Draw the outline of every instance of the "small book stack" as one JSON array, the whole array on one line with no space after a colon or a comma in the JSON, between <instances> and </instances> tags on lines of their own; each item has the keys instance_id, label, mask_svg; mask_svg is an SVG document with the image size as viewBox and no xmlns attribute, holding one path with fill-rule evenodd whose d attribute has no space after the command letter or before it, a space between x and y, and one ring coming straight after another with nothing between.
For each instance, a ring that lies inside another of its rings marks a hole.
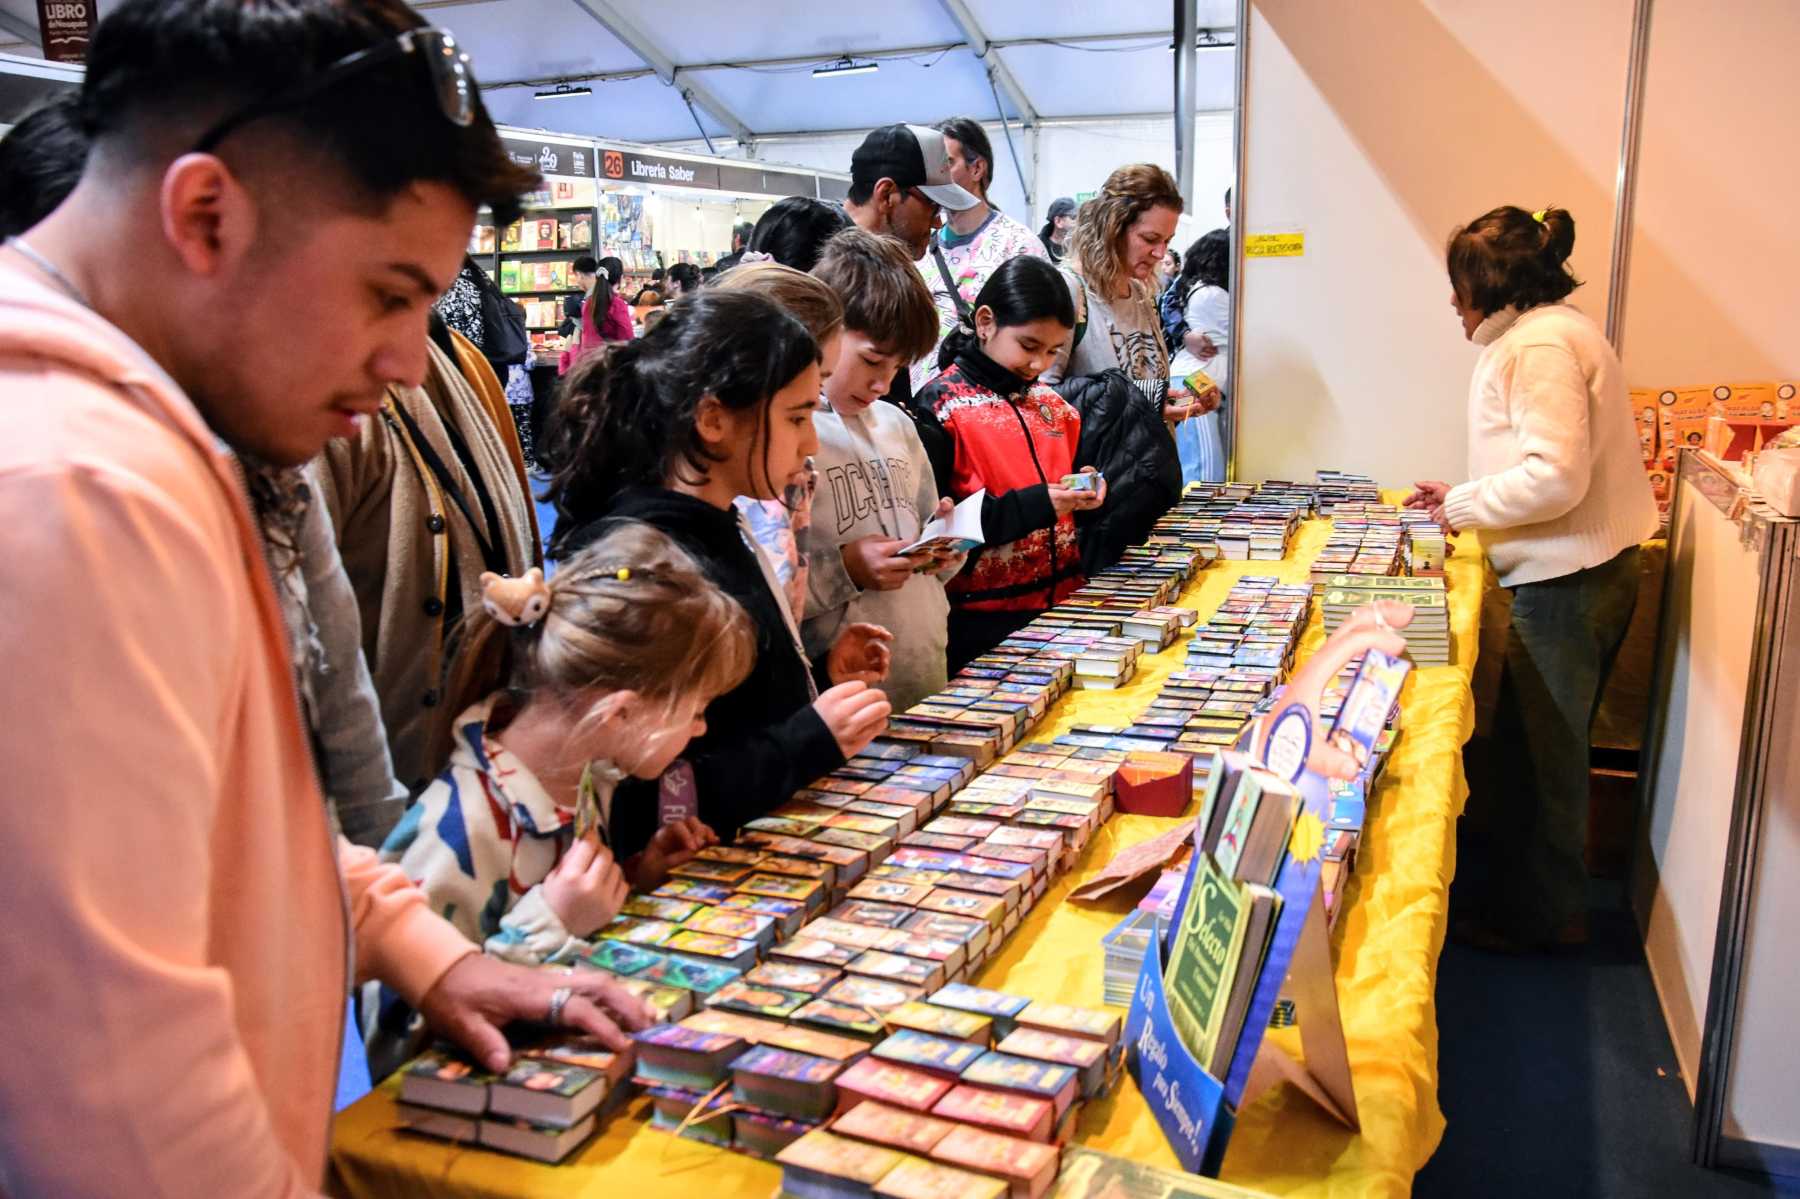
<instances>
[{"instance_id":1,"label":"small book stack","mask_svg":"<svg viewBox=\"0 0 1800 1199\"><path fill-rule=\"evenodd\" d=\"M550 1163L561 1162L593 1133L598 1123L628 1095L633 1055L611 1053L592 1041L580 1038L531 1046L520 1051L511 1069L499 1076L483 1070L451 1048L435 1048L400 1068L399 1115L406 1130L456 1142L479 1145Z\"/></svg>"},{"instance_id":2,"label":"small book stack","mask_svg":"<svg viewBox=\"0 0 1800 1199\"><path fill-rule=\"evenodd\" d=\"M1324 517L1333 517L1344 504L1379 504L1381 500L1380 488L1375 480L1365 475L1324 469L1315 472L1318 513Z\"/></svg>"},{"instance_id":3,"label":"small book stack","mask_svg":"<svg viewBox=\"0 0 1800 1199\"><path fill-rule=\"evenodd\" d=\"M1359 608L1378 599L1410 603L1414 609L1413 621L1403 630L1409 656L1417 666L1447 665L1450 661L1450 636L1447 592L1442 577L1408 577L1377 579L1353 575L1333 575L1322 582L1320 602L1327 635L1334 631Z\"/></svg>"}]
</instances>

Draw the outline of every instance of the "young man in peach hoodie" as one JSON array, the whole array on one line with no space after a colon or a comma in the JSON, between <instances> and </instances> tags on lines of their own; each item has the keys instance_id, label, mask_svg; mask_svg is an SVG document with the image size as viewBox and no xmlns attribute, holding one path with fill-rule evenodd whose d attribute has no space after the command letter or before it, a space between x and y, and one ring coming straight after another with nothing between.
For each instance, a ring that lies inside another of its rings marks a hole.
<instances>
[{"instance_id":1,"label":"young man in peach hoodie","mask_svg":"<svg viewBox=\"0 0 1800 1199\"><path fill-rule=\"evenodd\" d=\"M535 973L485 958L434 913L398 870L330 835L293 689L281 619L244 494L238 455L299 464L376 412L388 383L418 386L426 365L426 310L456 273L479 202L506 221L536 177L508 160L456 48L397 0L125 0L95 31L79 110L94 144L77 190L48 219L0 250L0 511L9 549L0 584L0 759L7 777L0 827L10 864L0 875L0 1020L15 1067L0 1073L0 1190L11 1196L311 1195L322 1185L346 997L353 982L379 977L492 1066L508 1057L500 1027L514 1018L568 1024L623 1046L619 1025L642 1027L644 1006L596 978Z\"/></svg>"}]
</instances>

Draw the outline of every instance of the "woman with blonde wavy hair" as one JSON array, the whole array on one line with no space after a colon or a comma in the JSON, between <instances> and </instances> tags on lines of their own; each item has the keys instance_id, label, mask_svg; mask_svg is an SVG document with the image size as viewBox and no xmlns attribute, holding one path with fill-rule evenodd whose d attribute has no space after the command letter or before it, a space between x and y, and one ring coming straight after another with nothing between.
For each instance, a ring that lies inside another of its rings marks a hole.
<instances>
[{"instance_id":1,"label":"woman with blonde wavy hair","mask_svg":"<svg viewBox=\"0 0 1800 1199\"><path fill-rule=\"evenodd\" d=\"M1043 377L1053 385L1068 377L1095 375L1110 369L1119 369L1174 422L1193 414L1185 406L1168 406L1170 352L1162 337L1155 290L1156 271L1172 240L1185 204L1173 177L1155 164L1139 163L1113 170L1096 196L1080 206L1066 264L1077 309L1077 328L1070 347Z\"/></svg>"}]
</instances>

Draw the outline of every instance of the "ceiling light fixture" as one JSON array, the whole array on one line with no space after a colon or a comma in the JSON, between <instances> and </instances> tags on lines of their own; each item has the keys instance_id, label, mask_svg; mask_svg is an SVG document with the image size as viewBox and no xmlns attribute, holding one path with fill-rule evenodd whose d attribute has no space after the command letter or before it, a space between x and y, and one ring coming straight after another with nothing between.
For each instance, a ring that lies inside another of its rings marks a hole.
<instances>
[{"instance_id":1,"label":"ceiling light fixture","mask_svg":"<svg viewBox=\"0 0 1800 1199\"><path fill-rule=\"evenodd\" d=\"M875 61L858 62L846 55L827 65L815 67L812 72L813 78L825 78L842 77L876 72L880 68Z\"/></svg>"},{"instance_id":2,"label":"ceiling light fixture","mask_svg":"<svg viewBox=\"0 0 1800 1199\"><path fill-rule=\"evenodd\" d=\"M592 95L592 88L585 85L575 86L565 83L548 90L542 90L534 92L534 98L538 100L546 100L572 98Z\"/></svg>"}]
</instances>

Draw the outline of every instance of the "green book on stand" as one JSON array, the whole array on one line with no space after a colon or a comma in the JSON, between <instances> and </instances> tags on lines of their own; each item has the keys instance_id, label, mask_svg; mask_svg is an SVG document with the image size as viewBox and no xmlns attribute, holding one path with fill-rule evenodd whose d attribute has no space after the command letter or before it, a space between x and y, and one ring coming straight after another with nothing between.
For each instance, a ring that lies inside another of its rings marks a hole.
<instances>
[{"instance_id":1,"label":"green book on stand","mask_svg":"<svg viewBox=\"0 0 1800 1199\"><path fill-rule=\"evenodd\" d=\"M1197 1062L1212 1062L1221 1032L1240 957L1247 924L1244 888L1223 875L1209 854L1199 854L1192 868L1196 872L1176 927L1171 932L1169 957L1164 974L1168 1011L1179 1037Z\"/></svg>"}]
</instances>

